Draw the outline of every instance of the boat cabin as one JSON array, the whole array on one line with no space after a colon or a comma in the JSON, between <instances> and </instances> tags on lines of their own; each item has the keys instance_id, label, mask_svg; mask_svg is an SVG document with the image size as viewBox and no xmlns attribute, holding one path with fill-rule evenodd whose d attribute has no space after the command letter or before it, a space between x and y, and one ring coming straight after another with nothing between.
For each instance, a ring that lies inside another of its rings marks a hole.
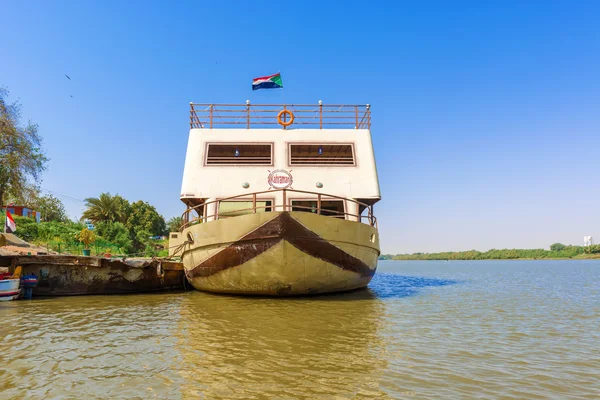
<instances>
[{"instance_id":1,"label":"boat cabin","mask_svg":"<svg viewBox=\"0 0 600 400\"><path fill-rule=\"evenodd\" d=\"M184 216L184 228L192 223L206 222L258 212L285 211L308 212L376 225L372 207L381 198L370 129L371 116L370 106L324 105L320 102L316 105L255 105L247 104L190 104L190 129L180 198L189 207Z\"/></svg>"}]
</instances>

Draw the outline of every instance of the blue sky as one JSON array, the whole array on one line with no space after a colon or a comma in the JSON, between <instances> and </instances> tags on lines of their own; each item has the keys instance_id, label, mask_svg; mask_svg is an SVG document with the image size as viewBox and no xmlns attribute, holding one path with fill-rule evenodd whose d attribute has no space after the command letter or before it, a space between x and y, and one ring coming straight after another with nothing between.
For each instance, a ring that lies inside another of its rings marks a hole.
<instances>
[{"instance_id":1,"label":"blue sky","mask_svg":"<svg viewBox=\"0 0 600 400\"><path fill-rule=\"evenodd\" d=\"M522 247L546 247L555 242L582 244L584 234L600 238L600 77L600 2L531 1L513 5L506 2L355 2L351 1L263 2L257 1L203 2L6 2L2 6L0 81L24 106L24 116L39 124L51 162L41 187L79 200L107 190L133 200L149 200L167 219L184 211L178 199L188 131L188 102L258 102L279 100L279 92L250 90L251 78L282 71L288 103L312 103L321 99L326 103L372 104L374 141L383 199L375 208L380 224L383 253ZM80 216L83 203L61 196L71 216Z\"/></svg>"}]
</instances>

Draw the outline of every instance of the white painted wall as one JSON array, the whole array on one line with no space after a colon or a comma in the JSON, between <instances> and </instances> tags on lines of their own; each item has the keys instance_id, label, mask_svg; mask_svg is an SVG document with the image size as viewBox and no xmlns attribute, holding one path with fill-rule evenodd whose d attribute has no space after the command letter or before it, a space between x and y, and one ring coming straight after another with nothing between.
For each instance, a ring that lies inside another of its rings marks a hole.
<instances>
[{"instance_id":1,"label":"white painted wall","mask_svg":"<svg viewBox=\"0 0 600 400\"><path fill-rule=\"evenodd\" d=\"M190 129L181 194L181 198L207 198L211 200L248 193L269 190L267 179L270 170L281 169L291 171L293 178L292 189L331 194L347 198L380 199L380 192L370 130L348 129L249 129ZM204 166L206 144L219 142L274 143L274 166ZM324 143L354 143L356 166L288 166L288 144L299 142ZM323 183L323 189L316 188L317 181ZM246 182L251 185L246 189L241 186ZM282 199L277 199L277 203L281 205ZM275 197L270 194L265 197Z\"/></svg>"}]
</instances>

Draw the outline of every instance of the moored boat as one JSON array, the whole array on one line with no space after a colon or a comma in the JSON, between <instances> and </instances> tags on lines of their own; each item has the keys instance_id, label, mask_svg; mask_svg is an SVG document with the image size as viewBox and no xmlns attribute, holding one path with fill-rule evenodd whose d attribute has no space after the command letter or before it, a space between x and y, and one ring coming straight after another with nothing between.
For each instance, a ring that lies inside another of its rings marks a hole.
<instances>
[{"instance_id":1,"label":"moored boat","mask_svg":"<svg viewBox=\"0 0 600 400\"><path fill-rule=\"evenodd\" d=\"M0 274L0 301L6 301L15 300L18 298L20 291L20 282L21 268L19 265L16 269L14 274Z\"/></svg>"},{"instance_id":2,"label":"moored boat","mask_svg":"<svg viewBox=\"0 0 600 400\"><path fill-rule=\"evenodd\" d=\"M373 205L381 199L370 131L371 106L324 106L320 101L318 105L191 105L190 130L181 195L181 199L188 207L183 216L184 222L181 231L170 233L170 254L181 254L187 278L196 289L213 292L266 295L300 295L343 291L366 287L375 273L379 254L379 239Z\"/></svg>"}]
</instances>

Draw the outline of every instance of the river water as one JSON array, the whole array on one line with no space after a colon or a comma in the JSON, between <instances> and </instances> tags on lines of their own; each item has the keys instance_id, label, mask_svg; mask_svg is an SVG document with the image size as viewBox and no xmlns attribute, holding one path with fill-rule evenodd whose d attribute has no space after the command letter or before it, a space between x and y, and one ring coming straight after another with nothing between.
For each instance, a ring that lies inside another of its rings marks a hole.
<instances>
[{"instance_id":1,"label":"river water","mask_svg":"<svg viewBox=\"0 0 600 400\"><path fill-rule=\"evenodd\" d=\"M600 399L600 261L584 261L380 262L378 273L368 289L348 294L296 299L240 298L195 292L141 295L72 297L0 303L0 399L98 398L247 399L445 398Z\"/></svg>"}]
</instances>

